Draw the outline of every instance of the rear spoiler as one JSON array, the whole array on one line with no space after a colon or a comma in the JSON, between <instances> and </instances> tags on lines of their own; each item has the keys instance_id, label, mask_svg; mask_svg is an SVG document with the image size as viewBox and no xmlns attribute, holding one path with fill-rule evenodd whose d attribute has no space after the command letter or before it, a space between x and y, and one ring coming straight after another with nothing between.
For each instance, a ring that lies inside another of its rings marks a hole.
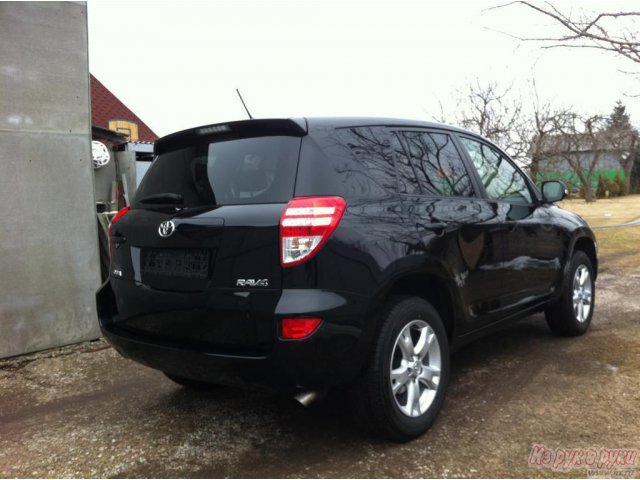
<instances>
[{"instance_id":1,"label":"rear spoiler","mask_svg":"<svg viewBox=\"0 0 640 480\"><path fill-rule=\"evenodd\" d=\"M297 136L301 137L307 134L307 124L304 118L298 119L254 119L207 125L185 130L165 136L156 141L154 147L154 154L157 155L205 141L219 141L264 136Z\"/></svg>"}]
</instances>

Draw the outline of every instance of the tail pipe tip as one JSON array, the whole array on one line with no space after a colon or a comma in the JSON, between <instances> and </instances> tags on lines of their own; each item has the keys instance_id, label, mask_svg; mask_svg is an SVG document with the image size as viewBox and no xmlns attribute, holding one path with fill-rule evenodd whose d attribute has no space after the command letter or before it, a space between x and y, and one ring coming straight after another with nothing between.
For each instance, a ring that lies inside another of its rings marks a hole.
<instances>
[{"instance_id":1,"label":"tail pipe tip","mask_svg":"<svg viewBox=\"0 0 640 480\"><path fill-rule=\"evenodd\" d=\"M293 398L298 402L305 407L307 407L321 399L326 395L326 391L320 390L311 390L309 391L304 391L297 394Z\"/></svg>"}]
</instances>

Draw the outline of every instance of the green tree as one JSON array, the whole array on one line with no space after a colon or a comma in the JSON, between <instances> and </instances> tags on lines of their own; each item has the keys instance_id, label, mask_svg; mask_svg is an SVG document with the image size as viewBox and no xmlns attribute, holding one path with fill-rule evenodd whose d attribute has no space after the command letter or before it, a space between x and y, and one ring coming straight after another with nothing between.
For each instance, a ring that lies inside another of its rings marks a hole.
<instances>
[{"instance_id":1,"label":"green tree","mask_svg":"<svg viewBox=\"0 0 640 480\"><path fill-rule=\"evenodd\" d=\"M606 193L608 190L607 186L608 187L606 179L603 174L598 177L596 193L597 198L606 198Z\"/></svg>"},{"instance_id":2,"label":"green tree","mask_svg":"<svg viewBox=\"0 0 640 480\"><path fill-rule=\"evenodd\" d=\"M624 173L624 178L622 182L624 185L623 191L628 192L630 188L631 175L635 159L638 153L639 143L639 132L631 125L629 116L624 105L619 100L614 107L607 121L607 128L606 133L608 141L621 166Z\"/></svg>"},{"instance_id":3,"label":"green tree","mask_svg":"<svg viewBox=\"0 0 640 480\"><path fill-rule=\"evenodd\" d=\"M629 190L628 189L628 183L629 183L624 177L622 173L618 173L614 181L617 185L618 189L618 195L621 196L627 195Z\"/></svg>"},{"instance_id":4,"label":"green tree","mask_svg":"<svg viewBox=\"0 0 640 480\"><path fill-rule=\"evenodd\" d=\"M640 193L640 153L636 153L631 172L630 177L630 186L629 193Z\"/></svg>"}]
</instances>

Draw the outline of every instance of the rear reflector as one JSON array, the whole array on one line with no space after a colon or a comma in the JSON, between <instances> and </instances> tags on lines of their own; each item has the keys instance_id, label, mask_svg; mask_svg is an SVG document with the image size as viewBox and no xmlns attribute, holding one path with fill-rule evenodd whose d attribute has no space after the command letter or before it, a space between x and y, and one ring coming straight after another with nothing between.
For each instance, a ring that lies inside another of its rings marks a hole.
<instances>
[{"instance_id":1,"label":"rear reflector","mask_svg":"<svg viewBox=\"0 0 640 480\"><path fill-rule=\"evenodd\" d=\"M282 320L282 328L281 337L284 339L296 340L303 339L311 335L319 326L321 322L321 318L287 318Z\"/></svg>"},{"instance_id":2,"label":"rear reflector","mask_svg":"<svg viewBox=\"0 0 640 480\"><path fill-rule=\"evenodd\" d=\"M287 267L299 264L309 259L324 245L338 225L346 207L346 202L342 197L334 196L324 197L301 197L292 199L282 213L280 223L281 265Z\"/></svg>"},{"instance_id":3,"label":"rear reflector","mask_svg":"<svg viewBox=\"0 0 640 480\"><path fill-rule=\"evenodd\" d=\"M110 258L112 253L111 248L112 248L111 243L111 236L112 226L122 217L127 213L128 213L130 209L129 207L126 207L122 209L114 216L109 224L108 229L108 234L109 252Z\"/></svg>"}]
</instances>

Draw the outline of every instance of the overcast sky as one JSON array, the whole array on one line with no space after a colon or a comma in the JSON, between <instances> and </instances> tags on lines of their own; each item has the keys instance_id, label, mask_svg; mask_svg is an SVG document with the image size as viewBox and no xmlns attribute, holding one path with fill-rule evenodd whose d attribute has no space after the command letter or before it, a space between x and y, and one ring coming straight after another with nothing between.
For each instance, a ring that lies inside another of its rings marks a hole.
<instances>
[{"instance_id":1,"label":"overcast sky","mask_svg":"<svg viewBox=\"0 0 640 480\"><path fill-rule=\"evenodd\" d=\"M160 136L192 126L247 118L234 89L239 88L254 117L274 117L336 115L375 115L432 120L440 115L440 102L448 112L454 110L458 92L477 79L481 82L497 81L529 102L531 79L535 79L540 98L560 107L570 107L587 114L609 114L616 100L624 101L635 125L640 125L640 99L626 96L640 93L640 81L620 71L634 69L632 63L592 49L541 49L538 44L518 41L500 32L523 36L539 36L554 31L550 20L522 6L491 9L503 2L419 2L275 1L235 2L88 2L90 71ZM615 10L639 10L639 2L553 2L562 9Z\"/></svg>"}]
</instances>

